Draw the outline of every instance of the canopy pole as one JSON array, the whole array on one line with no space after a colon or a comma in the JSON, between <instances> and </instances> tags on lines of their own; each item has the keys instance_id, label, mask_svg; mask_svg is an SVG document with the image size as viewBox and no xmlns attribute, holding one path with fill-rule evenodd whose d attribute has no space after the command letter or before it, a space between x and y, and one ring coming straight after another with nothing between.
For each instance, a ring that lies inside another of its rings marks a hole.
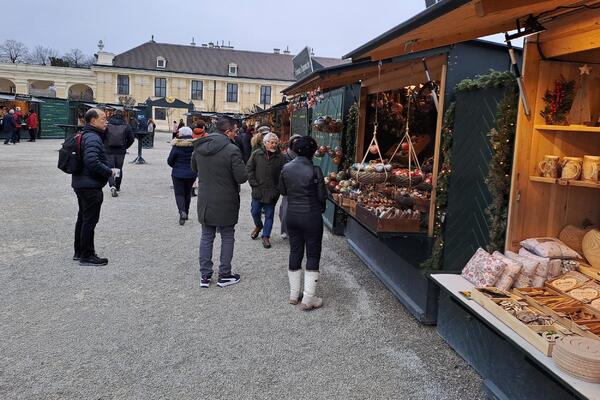
<instances>
[{"instance_id":1,"label":"canopy pole","mask_svg":"<svg viewBox=\"0 0 600 400\"><path fill-rule=\"evenodd\" d=\"M511 62L511 69L514 74L516 78L519 90L520 97L522 102L524 114L527 116L530 116L530 112L522 78L518 65L516 54L509 37L508 33L506 31L505 35L505 39Z\"/></svg>"}]
</instances>

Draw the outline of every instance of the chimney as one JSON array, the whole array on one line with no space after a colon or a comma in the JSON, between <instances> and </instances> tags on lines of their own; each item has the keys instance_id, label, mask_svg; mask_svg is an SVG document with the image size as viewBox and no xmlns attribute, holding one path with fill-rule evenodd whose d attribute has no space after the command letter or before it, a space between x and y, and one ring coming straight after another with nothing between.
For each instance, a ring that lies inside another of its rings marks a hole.
<instances>
[{"instance_id":1,"label":"chimney","mask_svg":"<svg viewBox=\"0 0 600 400\"><path fill-rule=\"evenodd\" d=\"M278 48L274 48L273 50L274 54L280 54L280 49Z\"/></svg>"},{"instance_id":2,"label":"chimney","mask_svg":"<svg viewBox=\"0 0 600 400\"><path fill-rule=\"evenodd\" d=\"M192 46L196 46L196 44L193 36L192 38L192 42L189 44Z\"/></svg>"},{"instance_id":3,"label":"chimney","mask_svg":"<svg viewBox=\"0 0 600 400\"><path fill-rule=\"evenodd\" d=\"M286 46L286 49L282 52L285 54L290 54L289 46Z\"/></svg>"}]
</instances>

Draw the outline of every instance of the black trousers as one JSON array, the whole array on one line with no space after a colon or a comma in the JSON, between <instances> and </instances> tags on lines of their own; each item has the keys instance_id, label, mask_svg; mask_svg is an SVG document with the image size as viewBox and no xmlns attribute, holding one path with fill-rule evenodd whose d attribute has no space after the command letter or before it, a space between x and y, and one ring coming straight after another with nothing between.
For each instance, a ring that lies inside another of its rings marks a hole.
<instances>
[{"instance_id":1,"label":"black trousers","mask_svg":"<svg viewBox=\"0 0 600 400\"><path fill-rule=\"evenodd\" d=\"M16 132L17 142L20 142L21 140L21 128L19 127L20 128L16 128Z\"/></svg>"},{"instance_id":2,"label":"black trousers","mask_svg":"<svg viewBox=\"0 0 600 400\"><path fill-rule=\"evenodd\" d=\"M125 154L105 154L110 168L118 168L120 171L120 176L118 177L111 176L108 181L110 187L116 187L117 190L120 190L120 188L123 176L123 167L125 156Z\"/></svg>"},{"instance_id":3,"label":"black trousers","mask_svg":"<svg viewBox=\"0 0 600 400\"><path fill-rule=\"evenodd\" d=\"M318 271L321 255L323 231L323 220L320 212L302 213L295 213L288 210L286 217L286 223L290 246L289 265L289 270L301 270L304 253L306 250L306 270Z\"/></svg>"},{"instance_id":4,"label":"black trousers","mask_svg":"<svg viewBox=\"0 0 600 400\"><path fill-rule=\"evenodd\" d=\"M7 134L4 144L8 144L9 142L16 143L18 142L17 138L18 139L16 131L11 132L13 133Z\"/></svg>"},{"instance_id":5,"label":"black trousers","mask_svg":"<svg viewBox=\"0 0 600 400\"><path fill-rule=\"evenodd\" d=\"M28 131L29 131L30 141L35 141L37 136L37 128L29 128Z\"/></svg>"},{"instance_id":6,"label":"black trousers","mask_svg":"<svg viewBox=\"0 0 600 400\"><path fill-rule=\"evenodd\" d=\"M99 219L101 207L103 200L103 194L102 189L74 189L77 197L79 208L75 229L74 252L84 258L89 257L95 253L94 238L94 231Z\"/></svg>"},{"instance_id":7,"label":"black trousers","mask_svg":"<svg viewBox=\"0 0 600 400\"><path fill-rule=\"evenodd\" d=\"M192 194L192 188L196 178L180 178L172 177L173 184L176 203L179 211L189 214L189 210Z\"/></svg>"}]
</instances>

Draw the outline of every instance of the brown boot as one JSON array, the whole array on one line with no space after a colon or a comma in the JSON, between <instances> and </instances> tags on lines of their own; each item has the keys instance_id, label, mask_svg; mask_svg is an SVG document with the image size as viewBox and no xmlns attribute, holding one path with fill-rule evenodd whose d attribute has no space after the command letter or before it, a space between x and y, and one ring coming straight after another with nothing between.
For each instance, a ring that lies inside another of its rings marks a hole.
<instances>
[{"instance_id":1,"label":"brown boot","mask_svg":"<svg viewBox=\"0 0 600 400\"><path fill-rule=\"evenodd\" d=\"M266 237L262 237L262 241L263 245L264 248L268 249L272 247L270 241L270 239Z\"/></svg>"},{"instance_id":2,"label":"brown boot","mask_svg":"<svg viewBox=\"0 0 600 400\"><path fill-rule=\"evenodd\" d=\"M250 236L253 240L258 238L259 235L262 229L263 228L255 227L253 231L252 231Z\"/></svg>"}]
</instances>

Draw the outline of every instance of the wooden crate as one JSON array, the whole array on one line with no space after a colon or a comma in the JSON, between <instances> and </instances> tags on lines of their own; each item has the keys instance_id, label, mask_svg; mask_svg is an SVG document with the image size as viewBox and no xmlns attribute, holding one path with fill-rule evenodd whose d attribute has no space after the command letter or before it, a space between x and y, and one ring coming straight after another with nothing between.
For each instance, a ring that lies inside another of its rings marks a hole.
<instances>
[{"instance_id":1,"label":"wooden crate","mask_svg":"<svg viewBox=\"0 0 600 400\"><path fill-rule=\"evenodd\" d=\"M414 220L403 218L388 218L390 219L379 218L359 203L356 208L356 218L372 230L378 232L404 232L411 233L420 231L420 219Z\"/></svg>"},{"instance_id":2,"label":"wooden crate","mask_svg":"<svg viewBox=\"0 0 600 400\"><path fill-rule=\"evenodd\" d=\"M554 344L541 337L538 333L543 329L552 329L563 334L567 334L568 330L558 324L543 327L527 325L501 307L496 303L505 299L492 299L482 293L475 288L471 293L471 297L475 301L514 331L546 356L551 356ZM544 314L543 310L538 309L529 305L530 308L534 308ZM518 299L513 297L513 301Z\"/></svg>"},{"instance_id":3,"label":"wooden crate","mask_svg":"<svg viewBox=\"0 0 600 400\"><path fill-rule=\"evenodd\" d=\"M525 301L531 305L556 319L559 323L578 335L598 340L600 340L600 336L590 331L586 325L581 323L576 323L569 318L565 313L556 311L549 307L538 302L535 298L530 296L527 289L537 289L535 288L522 288L520 289L513 289L513 292L522 297ZM592 307L590 307L576 300L577 305L574 307L573 311L584 311L600 319L600 312ZM556 295L564 297L570 300L575 300L572 298L546 287L543 289Z\"/></svg>"}]
</instances>

